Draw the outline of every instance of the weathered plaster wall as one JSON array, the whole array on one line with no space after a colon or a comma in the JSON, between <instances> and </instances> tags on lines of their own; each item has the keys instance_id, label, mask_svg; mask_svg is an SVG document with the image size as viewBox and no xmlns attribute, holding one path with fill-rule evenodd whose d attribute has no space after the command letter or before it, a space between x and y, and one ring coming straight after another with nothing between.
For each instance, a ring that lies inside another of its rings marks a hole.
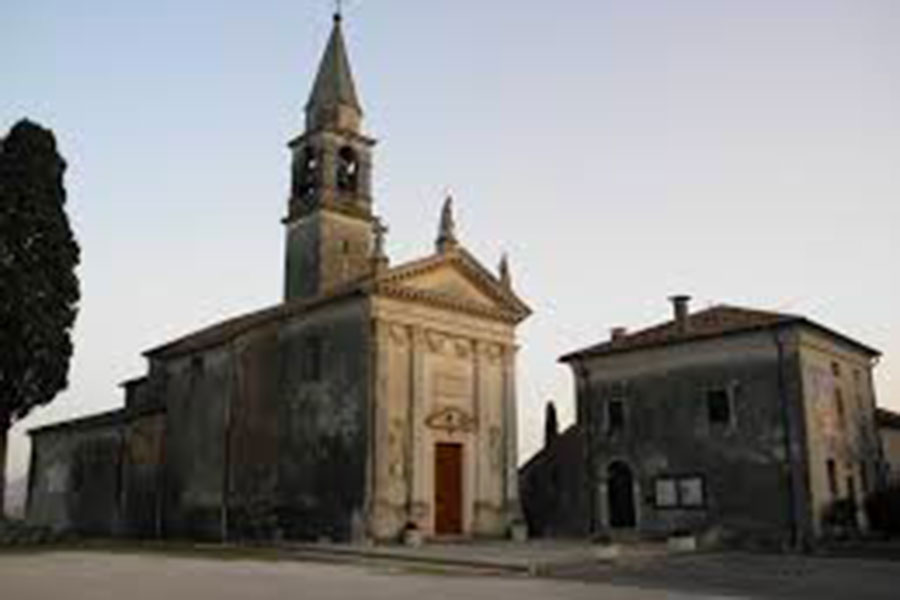
<instances>
[{"instance_id":1,"label":"weathered plaster wall","mask_svg":"<svg viewBox=\"0 0 900 600\"><path fill-rule=\"evenodd\" d=\"M321 537L342 540L361 537L364 533L368 446L369 348L369 317L365 299L347 301L295 319L285 324L279 334L280 374L278 400L280 407L279 509L281 525L287 537L314 539ZM322 371L319 381L305 379L302 366L310 339L321 339Z\"/></svg>"},{"instance_id":2,"label":"weathered plaster wall","mask_svg":"<svg viewBox=\"0 0 900 600\"><path fill-rule=\"evenodd\" d=\"M286 299L307 298L339 284L364 275L371 271L371 252L372 224L366 220L327 211L320 211L288 224L286 256Z\"/></svg>"},{"instance_id":3,"label":"weathered plaster wall","mask_svg":"<svg viewBox=\"0 0 900 600\"><path fill-rule=\"evenodd\" d=\"M820 534L822 517L826 508L833 500L852 497L858 504L858 523L865 528L864 495L873 488L877 478L880 451L875 422L875 397L869 356L846 344L840 343L813 331L804 331L798 338L803 381L806 427L808 431L807 444L810 465L809 478L815 531ZM831 492L827 464L829 459L834 460L836 476L836 495Z\"/></svg>"},{"instance_id":4,"label":"weathered plaster wall","mask_svg":"<svg viewBox=\"0 0 900 600\"><path fill-rule=\"evenodd\" d=\"M226 423L235 404L235 369L230 346L220 346L209 350L166 361L164 395L167 409L165 494L165 528L168 536L202 539L220 539L227 523L223 505L226 471Z\"/></svg>"},{"instance_id":5,"label":"weathered plaster wall","mask_svg":"<svg viewBox=\"0 0 900 600\"><path fill-rule=\"evenodd\" d=\"M796 354L786 352L781 362L771 333L762 332L592 359L585 365L587 375L577 381L579 422L588 424L584 432L591 451L587 470L594 476L590 485L597 526L604 529L609 523L607 476L609 465L619 459L629 464L635 476L635 502L639 530L649 533L664 533L676 530L718 527L730 532L752 532L762 535L783 536L789 531L791 510L800 530L804 527L805 486L803 426L800 409L800 387ZM698 508L657 508L654 487L657 477L701 475L705 483L706 506ZM705 392L720 387L732 390L732 423L726 426L710 424ZM620 398L625 404L625 429L611 432L607 422L607 402ZM792 479L785 470L786 443L785 419L791 422L789 439L794 457ZM794 485L792 504L789 486Z\"/></svg>"},{"instance_id":6,"label":"weathered plaster wall","mask_svg":"<svg viewBox=\"0 0 900 600\"><path fill-rule=\"evenodd\" d=\"M119 496L122 490L121 475L122 430L119 424L104 424L99 426L62 428L33 435L32 462L27 514L28 521L34 524L86 535L107 536L119 533L120 527Z\"/></svg>"},{"instance_id":7,"label":"weathered plaster wall","mask_svg":"<svg viewBox=\"0 0 900 600\"><path fill-rule=\"evenodd\" d=\"M124 452L124 492L122 496L123 532L130 537L145 538L160 538L163 533L163 468L166 418L162 410L133 419L124 426L125 437Z\"/></svg>"},{"instance_id":8,"label":"weathered plaster wall","mask_svg":"<svg viewBox=\"0 0 900 600\"><path fill-rule=\"evenodd\" d=\"M884 459L886 463L886 475L889 481L894 482L900 482L900 429L881 427L879 431L883 447Z\"/></svg>"},{"instance_id":9,"label":"weathered plaster wall","mask_svg":"<svg viewBox=\"0 0 900 600\"><path fill-rule=\"evenodd\" d=\"M309 297L313 296L319 288L320 280L318 266L320 246L319 215L310 215L287 225L286 240L285 284L285 299Z\"/></svg>"},{"instance_id":10,"label":"weathered plaster wall","mask_svg":"<svg viewBox=\"0 0 900 600\"><path fill-rule=\"evenodd\" d=\"M226 344L165 362L164 377L167 410L165 495L167 535L209 539L270 537L279 534L287 537L349 539L361 528L365 501L368 377L368 318L364 301L356 298L243 333ZM311 339L320 350L317 380L309 379Z\"/></svg>"},{"instance_id":11,"label":"weathered plaster wall","mask_svg":"<svg viewBox=\"0 0 900 600\"><path fill-rule=\"evenodd\" d=\"M229 449L227 469L228 526L231 537L250 538L272 538L277 527L279 440L281 401L279 384L282 366L277 326L269 325L242 336L231 346L235 363L235 401L229 412Z\"/></svg>"}]
</instances>

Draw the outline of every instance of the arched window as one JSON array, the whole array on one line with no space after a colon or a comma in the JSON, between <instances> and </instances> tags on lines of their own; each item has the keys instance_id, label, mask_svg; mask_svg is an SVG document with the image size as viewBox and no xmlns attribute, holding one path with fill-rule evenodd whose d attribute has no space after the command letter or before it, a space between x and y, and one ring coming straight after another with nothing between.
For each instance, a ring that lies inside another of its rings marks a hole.
<instances>
[{"instance_id":1,"label":"arched window","mask_svg":"<svg viewBox=\"0 0 900 600\"><path fill-rule=\"evenodd\" d=\"M295 164L294 187L294 192L297 197L303 198L308 196L317 188L318 182L319 158L318 152L316 148L310 146L303 149L302 153L300 153Z\"/></svg>"},{"instance_id":2,"label":"arched window","mask_svg":"<svg viewBox=\"0 0 900 600\"><path fill-rule=\"evenodd\" d=\"M356 152L350 146L344 146L338 151L337 172L337 186L340 191L355 191L357 188L359 169L359 164Z\"/></svg>"}]
</instances>

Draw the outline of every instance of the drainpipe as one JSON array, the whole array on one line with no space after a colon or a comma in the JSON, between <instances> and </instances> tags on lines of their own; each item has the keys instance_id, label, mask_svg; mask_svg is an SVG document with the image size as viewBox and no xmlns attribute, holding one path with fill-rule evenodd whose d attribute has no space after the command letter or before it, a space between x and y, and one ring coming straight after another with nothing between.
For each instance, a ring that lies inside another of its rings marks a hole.
<instances>
[{"instance_id":1,"label":"drainpipe","mask_svg":"<svg viewBox=\"0 0 900 600\"><path fill-rule=\"evenodd\" d=\"M784 431L784 446L788 493L787 498L787 514L790 533L790 548L796 548L798 543L798 526L796 516L796 484L794 474L793 438L791 427L791 421L789 400L786 393L785 370L784 360L785 354L784 341L781 336L781 330L775 329L773 334L778 356L778 391L782 412L782 424Z\"/></svg>"}]
</instances>

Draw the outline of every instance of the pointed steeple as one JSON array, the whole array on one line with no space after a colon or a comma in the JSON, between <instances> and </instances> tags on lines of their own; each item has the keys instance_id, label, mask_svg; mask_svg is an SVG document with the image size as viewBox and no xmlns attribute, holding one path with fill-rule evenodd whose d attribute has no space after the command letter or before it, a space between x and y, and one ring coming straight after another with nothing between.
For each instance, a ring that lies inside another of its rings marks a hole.
<instances>
[{"instance_id":1,"label":"pointed steeple","mask_svg":"<svg viewBox=\"0 0 900 600\"><path fill-rule=\"evenodd\" d=\"M512 287L512 282L507 253L504 252L501 258L498 269L500 282L506 289L510 290Z\"/></svg>"},{"instance_id":2,"label":"pointed steeple","mask_svg":"<svg viewBox=\"0 0 900 600\"><path fill-rule=\"evenodd\" d=\"M341 27L342 17L337 12L334 16L334 24L324 53L321 60L315 81L306 107L307 123L307 130L330 128L357 130L362 116L362 110L356 92L347 51Z\"/></svg>"},{"instance_id":3,"label":"pointed steeple","mask_svg":"<svg viewBox=\"0 0 900 600\"><path fill-rule=\"evenodd\" d=\"M453 248L458 244L455 232L455 223L452 206L453 200L452 196L448 195L443 205L441 215L437 240L436 241L436 248L437 252L442 253L446 252Z\"/></svg>"}]
</instances>

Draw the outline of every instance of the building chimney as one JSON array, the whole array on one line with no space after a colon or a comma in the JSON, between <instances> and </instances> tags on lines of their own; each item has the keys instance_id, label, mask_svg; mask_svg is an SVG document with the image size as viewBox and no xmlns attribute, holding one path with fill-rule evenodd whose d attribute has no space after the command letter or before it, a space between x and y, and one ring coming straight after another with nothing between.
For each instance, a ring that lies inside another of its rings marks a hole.
<instances>
[{"instance_id":1,"label":"building chimney","mask_svg":"<svg viewBox=\"0 0 900 600\"><path fill-rule=\"evenodd\" d=\"M610 330L610 335L611 341L615 342L619 341L623 339L627 336L627 328L623 327L615 327Z\"/></svg>"},{"instance_id":2,"label":"building chimney","mask_svg":"<svg viewBox=\"0 0 900 600\"><path fill-rule=\"evenodd\" d=\"M669 298L673 305L675 327L678 334L683 335L689 332L689 302L691 297L687 295L677 295Z\"/></svg>"}]
</instances>

